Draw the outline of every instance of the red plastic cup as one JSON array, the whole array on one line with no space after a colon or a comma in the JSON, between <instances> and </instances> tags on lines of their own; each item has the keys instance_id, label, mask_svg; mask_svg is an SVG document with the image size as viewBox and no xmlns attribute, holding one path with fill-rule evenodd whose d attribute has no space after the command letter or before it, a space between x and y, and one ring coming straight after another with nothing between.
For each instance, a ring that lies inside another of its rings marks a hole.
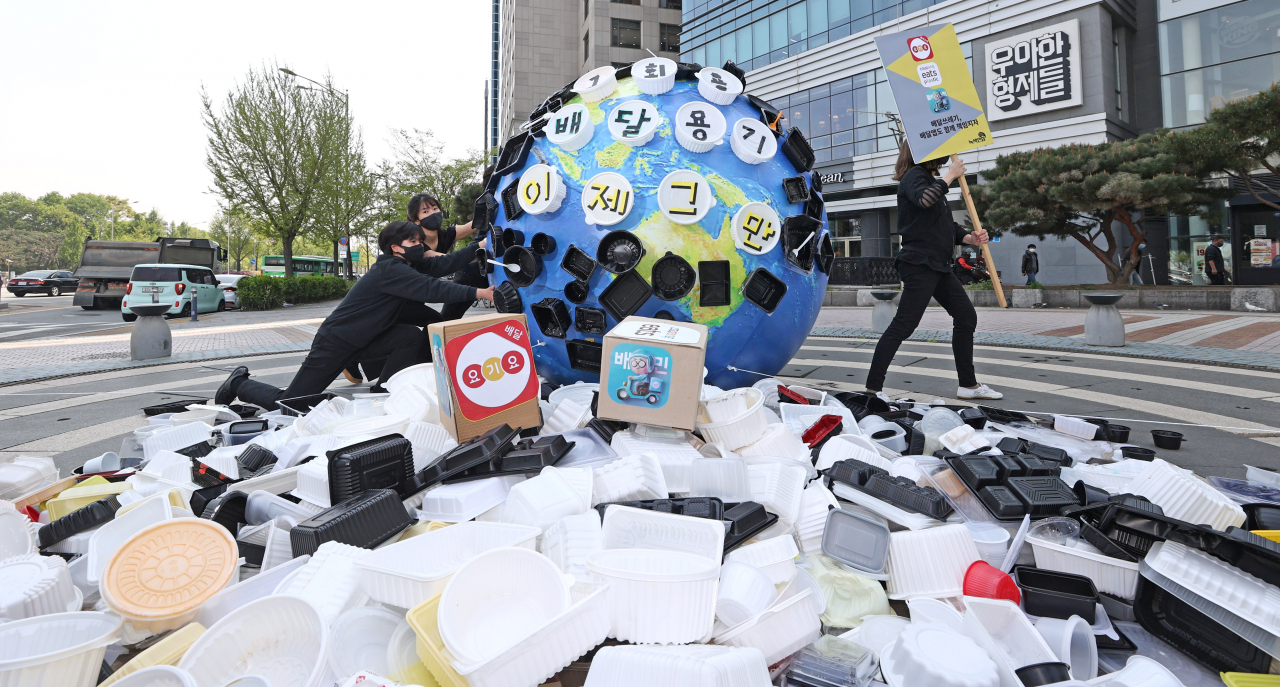
<instances>
[{"instance_id":1,"label":"red plastic cup","mask_svg":"<svg viewBox=\"0 0 1280 687\"><path fill-rule=\"evenodd\" d=\"M1016 604L1020 604L1021 594L1019 588L1011 576L1003 572L984 561L979 560L970 565L965 574L963 584L963 593L968 596L1007 600Z\"/></svg>"}]
</instances>

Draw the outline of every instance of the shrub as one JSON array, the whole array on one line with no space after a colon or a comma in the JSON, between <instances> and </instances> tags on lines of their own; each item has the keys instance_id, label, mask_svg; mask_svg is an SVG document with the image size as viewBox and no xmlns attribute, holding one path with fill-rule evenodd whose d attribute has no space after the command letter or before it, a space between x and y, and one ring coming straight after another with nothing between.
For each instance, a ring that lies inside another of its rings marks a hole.
<instances>
[{"instance_id":1,"label":"shrub","mask_svg":"<svg viewBox=\"0 0 1280 687\"><path fill-rule=\"evenodd\" d=\"M985 280L980 282L976 282L965 286L964 289L972 291L991 291L995 288L990 280Z\"/></svg>"},{"instance_id":2,"label":"shrub","mask_svg":"<svg viewBox=\"0 0 1280 687\"><path fill-rule=\"evenodd\" d=\"M1043 290L1045 287L1038 282L1033 282L1028 283L1025 288L1034 289L1039 289Z\"/></svg>"},{"instance_id":3,"label":"shrub","mask_svg":"<svg viewBox=\"0 0 1280 687\"><path fill-rule=\"evenodd\" d=\"M340 277L330 276L288 278L267 276L245 277L237 283L237 292L240 308L255 310L269 310L280 306L284 303L296 304L336 299L343 297L349 288L349 283Z\"/></svg>"}]
</instances>

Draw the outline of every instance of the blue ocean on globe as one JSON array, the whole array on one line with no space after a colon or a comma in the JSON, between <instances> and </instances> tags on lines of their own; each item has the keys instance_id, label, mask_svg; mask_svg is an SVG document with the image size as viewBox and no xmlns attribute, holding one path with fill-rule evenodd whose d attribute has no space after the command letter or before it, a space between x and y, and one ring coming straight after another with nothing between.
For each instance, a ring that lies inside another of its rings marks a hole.
<instances>
[{"instance_id":1,"label":"blue ocean on globe","mask_svg":"<svg viewBox=\"0 0 1280 687\"><path fill-rule=\"evenodd\" d=\"M696 81L677 81L671 91L655 96L641 93L631 77L619 79L615 92L597 103L584 103L578 96L565 105L585 104L596 127L590 143L572 152L538 136L522 168L500 177L493 196L503 204L502 192L520 181L522 172L542 162L559 170L568 192L557 211L537 215L528 213L509 221L505 206L496 212L494 227L522 232L526 248L535 234L543 233L555 239L555 250L540 257L540 271L531 284L518 288L522 310L529 322L537 373L554 383L598 382L599 374L572 367L566 343L579 340L601 343L603 334L585 334L571 325L564 338L546 335L539 327L531 307L545 299L561 299L572 318L577 307L601 308L597 298L616 276L597 266L589 281L589 294L580 306L566 298L565 287L576 279L560 265L571 244L595 258L599 242L611 231L624 230L639 238L646 252L635 270L649 282L654 263L669 252L684 258L696 271L700 261L729 261L729 305L700 306L701 283L679 300L667 301L651 296L634 314L707 325L710 333L706 355L707 383L726 389L747 386L779 372L797 352L817 319L829 277L818 266L808 273L786 261L783 241L761 256L737 249L729 226L736 212L748 202L765 202L782 218L805 214L804 202L789 203L782 180L800 175L812 189L811 173L796 169L780 149L774 157L759 165L746 164L735 155L729 141L735 121L745 117L760 122L760 111L740 94L731 105L705 105L720 110L729 126L722 143L707 153L693 153L679 144L672 124L680 107L692 101L703 101ZM697 171L711 184L717 203L699 223L685 226L671 221L658 208L657 189L667 173L683 169ZM587 224L581 202L584 185L597 173L615 172L629 179L634 191L634 205L625 220L611 226ZM648 143L633 147L612 139L605 118L621 103L642 99L658 107L665 121ZM761 267L786 284L786 292L772 315L745 298L741 289L749 274ZM495 286L509 280L510 274L498 266L489 277ZM828 232L824 209L818 234L812 238L815 248ZM605 331L618 323L609 315Z\"/></svg>"}]
</instances>

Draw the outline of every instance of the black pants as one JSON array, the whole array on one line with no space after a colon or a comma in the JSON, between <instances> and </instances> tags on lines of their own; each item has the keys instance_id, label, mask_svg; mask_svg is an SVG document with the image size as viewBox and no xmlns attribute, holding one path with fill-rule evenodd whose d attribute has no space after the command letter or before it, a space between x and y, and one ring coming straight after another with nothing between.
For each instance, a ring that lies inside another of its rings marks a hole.
<instances>
[{"instance_id":1,"label":"black pants","mask_svg":"<svg viewBox=\"0 0 1280 687\"><path fill-rule=\"evenodd\" d=\"M973 360L973 337L977 322L976 310L954 273L935 271L927 266L898 262L896 267L903 283L903 290L894 319L877 343L865 387L877 391L882 390L887 370L901 343L916 330L932 296L953 317L952 347L960 386L972 387L977 384Z\"/></svg>"},{"instance_id":2,"label":"black pants","mask_svg":"<svg viewBox=\"0 0 1280 687\"><path fill-rule=\"evenodd\" d=\"M1207 276L1211 285L1225 285L1225 273L1221 271L1214 273L1206 273Z\"/></svg>"},{"instance_id":3,"label":"black pants","mask_svg":"<svg viewBox=\"0 0 1280 687\"><path fill-rule=\"evenodd\" d=\"M269 410L276 409L276 400L313 395L323 392L357 355L367 355L385 360L382 372L386 378L407 367L430 360L430 349L425 332L406 324L397 324L380 334L364 349L354 349L348 345L331 339L316 337L309 352L288 388L284 391L277 387L250 379L241 382L236 391L238 399Z\"/></svg>"},{"instance_id":4,"label":"black pants","mask_svg":"<svg viewBox=\"0 0 1280 687\"><path fill-rule=\"evenodd\" d=\"M454 274L452 281L456 283L481 289L489 287L488 279L481 271L480 263L471 263ZM443 321L461 319L468 309L472 306L472 302L444 303L441 313Z\"/></svg>"}]
</instances>

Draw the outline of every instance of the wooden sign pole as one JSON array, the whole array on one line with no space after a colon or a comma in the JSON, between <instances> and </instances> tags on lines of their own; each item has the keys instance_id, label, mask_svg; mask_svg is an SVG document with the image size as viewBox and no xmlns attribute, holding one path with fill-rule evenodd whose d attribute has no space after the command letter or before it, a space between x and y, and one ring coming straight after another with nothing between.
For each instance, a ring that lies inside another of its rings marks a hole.
<instances>
[{"instance_id":1,"label":"wooden sign pole","mask_svg":"<svg viewBox=\"0 0 1280 687\"><path fill-rule=\"evenodd\" d=\"M981 249L997 298L998 305L1002 308L1008 307L996 267L987 243L982 243ZM960 188L975 231L981 231L982 227L971 196L967 181L963 175L959 179ZM960 161L958 155L953 154L949 161L954 164Z\"/></svg>"}]
</instances>

